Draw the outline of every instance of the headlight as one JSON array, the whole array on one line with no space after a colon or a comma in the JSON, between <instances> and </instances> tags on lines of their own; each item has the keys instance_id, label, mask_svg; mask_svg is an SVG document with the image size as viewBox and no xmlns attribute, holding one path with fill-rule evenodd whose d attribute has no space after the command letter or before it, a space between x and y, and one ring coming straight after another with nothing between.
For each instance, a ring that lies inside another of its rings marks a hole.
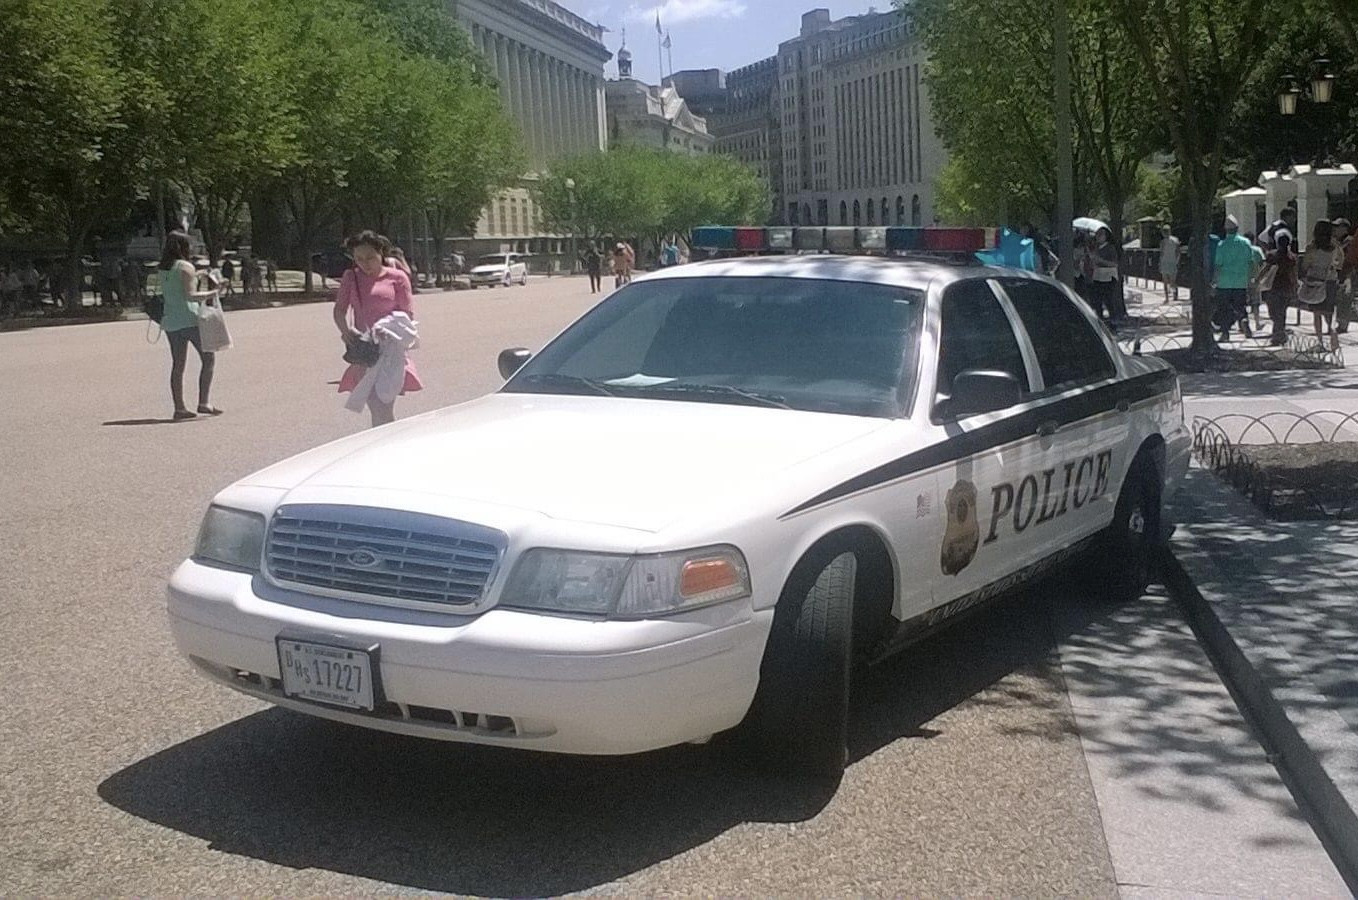
<instances>
[{"instance_id":1,"label":"headlight","mask_svg":"<svg viewBox=\"0 0 1358 900\"><path fill-rule=\"evenodd\" d=\"M211 505L201 525L194 557L198 561L213 565L256 572L260 567L266 528L265 518L259 514Z\"/></svg>"},{"instance_id":2,"label":"headlight","mask_svg":"<svg viewBox=\"0 0 1358 900\"><path fill-rule=\"evenodd\" d=\"M744 598L751 595L749 574L743 556L732 546L645 556L598 554L537 548L524 554L513 570L502 595L501 606L541 611L598 615L626 619L668 614L714 603Z\"/></svg>"}]
</instances>

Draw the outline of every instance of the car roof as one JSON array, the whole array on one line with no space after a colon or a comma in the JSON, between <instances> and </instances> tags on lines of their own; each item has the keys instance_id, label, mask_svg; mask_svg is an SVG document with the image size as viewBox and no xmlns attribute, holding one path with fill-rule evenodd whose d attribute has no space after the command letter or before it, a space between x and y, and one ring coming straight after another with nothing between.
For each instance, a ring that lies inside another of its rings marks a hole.
<instances>
[{"instance_id":1,"label":"car roof","mask_svg":"<svg viewBox=\"0 0 1358 900\"><path fill-rule=\"evenodd\" d=\"M637 280L726 277L763 277L862 282L925 290L934 282L949 283L966 279L1005 276L1038 277L1027 271L990 266L977 262L955 262L944 259L879 257L825 254L738 257L703 261L660 270Z\"/></svg>"}]
</instances>

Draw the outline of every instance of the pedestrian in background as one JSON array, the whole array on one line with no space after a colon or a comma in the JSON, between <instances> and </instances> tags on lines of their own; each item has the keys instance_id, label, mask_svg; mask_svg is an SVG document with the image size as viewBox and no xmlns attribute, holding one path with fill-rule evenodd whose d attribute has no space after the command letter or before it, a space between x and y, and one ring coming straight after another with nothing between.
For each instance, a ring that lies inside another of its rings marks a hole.
<instances>
[{"instance_id":1,"label":"pedestrian in background","mask_svg":"<svg viewBox=\"0 0 1358 900\"><path fill-rule=\"evenodd\" d=\"M234 295L233 281L235 273L235 267L231 257L224 257L220 267L225 287L225 296L229 297Z\"/></svg>"},{"instance_id":2,"label":"pedestrian in background","mask_svg":"<svg viewBox=\"0 0 1358 900\"><path fill-rule=\"evenodd\" d=\"M1181 248L1181 241L1174 236L1169 225L1163 225L1161 231L1161 241L1159 261L1159 269L1165 294L1164 303L1178 302L1179 298L1178 271Z\"/></svg>"},{"instance_id":3,"label":"pedestrian in background","mask_svg":"<svg viewBox=\"0 0 1358 900\"><path fill-rule=\"evenodd\" d=\"M0 268L0 312L7 312L15 315L19 309L22 286L17 272L11 269Z\"/></svg>"},{"instance_id":4,"label":"pedestrian in background","mask_svg":"<svg viewBox=\"0 0 1358 900\"><path fill-rule=\"evenodd\" d=\"M1074 287L1077 293L1088 301L1092 306L1094 302L1090 290L1092 267L1090 255L1090 242L1088 233L1078 229L1073 234L1072 247L1072 262L1074 274ZM1096 306L1095 311L1099 313Z\"/></svg>"},{"instance_id":5,"label":"pedestrian in background","mask_svg":"<svg viewBox=\"0 0 1358 900\"><path fill-rule=\"evenodd\" d=\"M1247 338L1252 336L1248 315L1248 290L1251 281L1257 273L1253 244L1239 233L1238 221L1232 216L1226 216L1224 228L1225 235L1215 248L1213 259L1217 306L1215 318L1223 342L1229 340L1231 325L1238 325Z\"/></svg>"},{"instance_id":6,"label":"pedestrian in background","mask_svg":"<svg viewBox=\"0 0 1358 900\"><path fill-rule=\"evenodd\" d=\"M1260 278L1264 301L1267 307L1272 326L1269 344L1279 346L1286 343L1287 332L1285 319L1287 310L1295 301L1297 286L1297 264L1295 255L1292 250L1292 235L1287 229L1279 229L1271 234L1275 248L1267 254L1265 268Z\"/></svg>"},{"instance_id":7,"label":"pedestrian in background","mask_svg":"<svg viewBox=\"0 0 1358 900\"><path fill-rule=\"evenodd\" d=\"M1247 289L1247 298L1249 317L1253 322L1253 328L1255 332L1262 331L1261 307L1262 299L1262 291L1258 276L1263 272L1266 261L1266 255L1253 232L1246 232L1244 238L1249 242L1254 258L1251 270L1252 274Z\"/></svg>"},{"instance_id":8,"label":"pedestrian in background","mask_svg":"<svg viewBox=\"0 0 1358 900\"><path fill-rule=\"evenodd\" d=\"M1321 219L1314 225L1312 242L1302 254L1298 264L1299 274L1299 286L1298 301L1301 306L1312 313L1315 336L1319 342L1324 340L1324 334L1328 329L1330 349L1338 349L1338 337L1334 330L1334 316L1341 259L1338 249L1334 242L1332 222Z\"/></svg>"},{"instance_id":9,"label":"pedestrian in background","mask_svg":"<svg viewBox=\"0 0 1358 900\"><path fill-rule=\"evenodd\" d=\"M1355 320L1355 294L1358 290L1358 241L1352 233L1352 227L1347 219L1339 218L1334 221L1335 240L1341 257L1337 279L1338 289L1336 308L1336 331L1340 334L1346 333L1351 322Z\"/></svg>"},{"instance_id":10,"label":"pedestrian in background","mask_svg":"<svg viewBox=\"0 0 1358 900\"><path fill-rule=\"evenodd\" d=\"M333 313L333 319L346 346L346 356L359 341L375 342L374 328L397 312L403 313L412 321L414 317L410 279L400 268L388 264L392 248L385 237L371 231L364 231L345 242L355 264L342 275ZM395 421L394 396L388 403L374 390L369 393L367 401L373 427ZM370 366L354 361L343 374L338 388L341 393L353 392L364 379ZM420 390L423 386L412 361L405 356L403 380L398 395Z\"/></svg>"},{"instance_id":11,"label":"pedestrian in background","mask_svg":"<svg viewBox=\"0 0 1358 900\"><path fill-rule=\"evenodd\" d=\"M582 261L583 266L589 278L590 286L590 293L596 293L601 290L603 256L597 244L591 243L583 254Z\"/></svg>"},{"instance_id":12,"label":"pedestrian in background","mask_svg":"<svg viewBox=\"0 0 1358 900\"><path fill-rule=\"evenodd\" d=\"M172 231L167 236L159 266L164 309L161 325L169 344L172 362L170 384L175 420L191 419L200 414L215 416L222 412L210 404L210 392L215 370L215 353L204 352L198 325L199 304L216 302L217 290L193 291L197 274L193 263L189 235L180 231ZM200 358L197 412L191 411L185 405L183 391L183 377L187 361L187 350L192 343Z\"/></svg>"},{"instance_id":13,"label":"pedestrian in background","mask_svg":"<svg viewBox=\"0 0 1358 900\"><path fill-rule=\"evenodd\" d=\"M276 261L271 258L264 260L266 282L269 293L278 293L278 285L277 281L278 267Z\"/></svg>"},{"instance_id":14,"label":"pedestrian in background","mask_svg":"<svg viewBox=\"0 0 1358 900\"><path fill-rule=\"evenodd\" d=\"M41 276L31 259L21 269L19 276L23 304L32 309L37 309L40 305L40 292Z\"/></svg>"},{"instance_id":15,"label":"pedestrian in background","mask_svg":"<svg viewBox=\"0 0 1358 900\"><path fill-rule=\"evenodd\" d=\"M1112 240L1111 230L1105 226L1099 228L1095 235L1095 244L1089 255L1091 273L1090 277L1095 307L1101 317L1106 316L1111 325L1118 326L1125 317L1125 312L1122 308L1117 249Z\"/></svg>"}]
</instances>

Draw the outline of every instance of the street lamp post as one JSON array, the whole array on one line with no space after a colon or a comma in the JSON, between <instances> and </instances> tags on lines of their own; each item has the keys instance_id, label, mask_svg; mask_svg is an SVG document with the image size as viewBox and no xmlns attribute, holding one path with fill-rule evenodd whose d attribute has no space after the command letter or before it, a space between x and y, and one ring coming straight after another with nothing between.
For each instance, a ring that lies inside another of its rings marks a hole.
<instances>
[{"instance_id":1,"label":"street lamp post","mask_svg":"<svg viewBox=\"0 0 1358 900\"><path fill-rule=\"evenodd\" d=\"M569 265L568 274L574 274L574 267L577 259L575 210L575 196L574 192L576 184L573 178L568 177L565 181L565 186L568 193L569 215L568 229L569 235Z\"/></svg>"},{"instance_id":2,"label":"street lamp post","mask_svg":"<svg viewBox=\"0 0 1358 900\"><path fill-rule=\"evenodd\" d=\"M1312 63L1312 74L1307 87L1302 87L1300 79L1290 74L1283 76L1281 88L1277 97L1280 113L1285 116L1297 115L1299 99L1304 96L1318 104L1327 104L1332 101L1336 76L1329 71L1329 59L1319 58Z\"/></svg>"}]
</instances>

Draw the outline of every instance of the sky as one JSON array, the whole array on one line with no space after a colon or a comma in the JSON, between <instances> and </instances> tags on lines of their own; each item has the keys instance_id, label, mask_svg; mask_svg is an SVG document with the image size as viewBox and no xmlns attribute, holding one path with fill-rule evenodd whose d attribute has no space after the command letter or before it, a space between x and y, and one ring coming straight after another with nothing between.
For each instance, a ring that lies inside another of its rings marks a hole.
<instances>
[{"instance_id":1,"label":"sky","mask_svg":"<svg viewBox=\"0 0 1358 900\"><path fill-rule=\"evenodd\" d=\"M880 11L891 9L891 0L555 0L576 14L606 27L605 42L615 55L621 43L623 27L634 59L634 76L649 83L658 83L659 66L655 20L658 12L663 28L671 35L674 70L716 68L729 71L775 54L778 44L798 35L802 13L817 7L828 7L835 19L863 13L874 6ZM609 77L616 76L616 61L610 61L605 68Z\"/></svg>"}]
</instances>

